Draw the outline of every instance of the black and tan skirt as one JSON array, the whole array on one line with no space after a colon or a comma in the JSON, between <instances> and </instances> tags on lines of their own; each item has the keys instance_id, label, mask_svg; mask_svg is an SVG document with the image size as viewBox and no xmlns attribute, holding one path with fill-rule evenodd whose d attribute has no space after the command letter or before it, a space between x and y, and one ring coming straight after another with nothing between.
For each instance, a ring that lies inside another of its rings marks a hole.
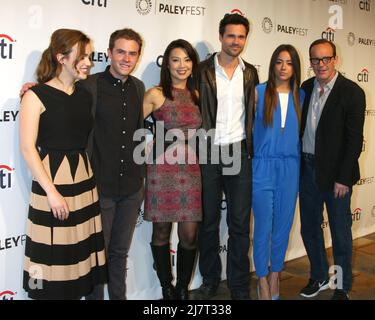
<instances>
[{"instance_id":1,"label":"black and tan skirt","mask_svg":"<svg viewBox=\"0 0 375 320\"><path fill-rule=\"evenodd\" d=\"M33 181L27 225L27 233L25 253L23 286L31 299L78 299L90 293L96 285L106 283L106 275L104 242L98 196L92 171L86 152L40 152L43 166L58 190L68 203L70 213L67 220L61 221L54 217L47 200L46 194L37 181Z\"/></svg>"}]
</instances>

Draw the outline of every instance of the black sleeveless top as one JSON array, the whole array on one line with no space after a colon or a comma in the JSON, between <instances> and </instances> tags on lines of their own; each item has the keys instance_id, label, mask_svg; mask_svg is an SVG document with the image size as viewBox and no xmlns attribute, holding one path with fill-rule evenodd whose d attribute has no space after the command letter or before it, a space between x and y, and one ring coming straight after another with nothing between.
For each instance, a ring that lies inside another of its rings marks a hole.
<instances>
[{"instance_id":1,"label":"black sleeveless top","mask_svg":"<svg viewBox=\"0 0 375 320\"><path fill-rule=\"evenodd\" d=\"M82 149L86 148L89 134L93 126L93 120L91 112L92 98L89 92L77 83L74 92L70 95L60 90L45 84L40 84L30 89L36 94L43 104L46 110L40 116L39 128L37 140L37 146L43 149L58 150L64 151Z\"/></svg>"}]
</instances>

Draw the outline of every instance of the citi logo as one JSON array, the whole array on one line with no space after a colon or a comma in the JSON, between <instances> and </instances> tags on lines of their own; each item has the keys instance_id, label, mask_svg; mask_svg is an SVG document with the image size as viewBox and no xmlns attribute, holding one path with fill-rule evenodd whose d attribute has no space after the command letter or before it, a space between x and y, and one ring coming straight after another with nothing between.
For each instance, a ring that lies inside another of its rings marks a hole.
<instances>
[{"instance_id":1,"label":"citi logo","mask_svg":"<svg viewBox=\"0 0 375 320\"><path fill-rule=\"evenodd\" d=\"M0 292L0 300L13 300L13 299L16 294L16 292L13 292L9 290L5 290L7 291Z\"/></svg>"},{"instance_id":2,"label":"citi logo","mask_svg":"<svg viewBox=\"0 0 375 320\"><path fill-rule=\"evenodd\" d=\"M321 37L323 39L325 39L329 41L334 42L335 32L335 30L329 27L324 31L322 32Z\"/></svg>"},{"instance_id":3,"label":"citi logo","mask_svg":"<svg viewBox=\"0 0 375 320\"><path fill-rule=\"evenodd\" d=\"M232 11L231 9L231 14L236 14L234 13L239 14L243 16L244 16L243 12L241 10L237 9L233 9Z\"/></svg>"},{"instance_id":4,"label":"citi logo","mask_svg":"<svg viewBox=\"0 0 375 320\"><path fill-rule=\"evenodd\" d=\"M15 170L6 165L0 165L0 188L2 189L11 188L12 184L12 174L14 171Z\"/></svg>"},{"instance_id":5,"label":"citi logo","mask_svg":"<svg viewBox=\"0 0 375 320\"><path fill-rule=\"evenodd\" d=\"M82 0L82 2L84 5L88 5L100 7L107 7L107 0Z\"/></svg>"},{"instance_id":6,"label":"citi logo","mask_svg":"<svg viewBox=\"0 0 375 320\"><path fill-rule=\"evenodd\" d=\"M358 83L359 82L368 82L369 80L369 72L365 67L357 76Z\"/></svg>"},{"instance_id":7,"label":"citi logo","mask_svg":"<svg viewBox=\"0 0 375 320\"><path fill-rule=\"evenodd\" d=\"M15 41L15 40L8 35L4 34L0 34L0 58L3 59L12 59L13 57L13 45Z\"/></svg>"},{"instance_id":8,"label":"citi logo","mask_svg":"<svg viewBox=\"0 0 375 320\"><path fill-rule=\"evenodd\" d=\"M361 219L362 209L360 208L356 208L352 214L352 221L359 221Z\"/></svg>"},{"instance_id":9,"label":"citi logo","mask_svg":"<svg viewBox=\"0 0 375 320\"><path fill-rule=\"evenodd\" d=\"M371 5L370 7L371 0L361 0L363 1L359 1L359 6L360 10L362 10L370 12L371 10Z\"/></svg>"}]
</instances>

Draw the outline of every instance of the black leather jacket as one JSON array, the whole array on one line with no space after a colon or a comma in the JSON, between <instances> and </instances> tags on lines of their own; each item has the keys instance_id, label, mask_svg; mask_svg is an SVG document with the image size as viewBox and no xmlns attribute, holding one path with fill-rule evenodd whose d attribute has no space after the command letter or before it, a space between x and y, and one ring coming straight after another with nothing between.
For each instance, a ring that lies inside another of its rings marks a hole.
<instances>
[{"instance_id":1,"label":"black leather jacket","mask_svg":"<svg viewBox=\"0 0 375 320\"><path fill-rule=\"evenodd\" d=\"M216 127L217 107L217 87L216 82L214 56L216 53L209 58L199 64L199 76L198 80L199 100L199 104L202 117L202 127L207 131ZM259 82L257 71L254 66L244 61L245 69L243 72L244 83L245 117L246 144L249 158L253 156L253 148L252 135L253 121L255 109L255 87Z\"/></svg>"}]
</instances>

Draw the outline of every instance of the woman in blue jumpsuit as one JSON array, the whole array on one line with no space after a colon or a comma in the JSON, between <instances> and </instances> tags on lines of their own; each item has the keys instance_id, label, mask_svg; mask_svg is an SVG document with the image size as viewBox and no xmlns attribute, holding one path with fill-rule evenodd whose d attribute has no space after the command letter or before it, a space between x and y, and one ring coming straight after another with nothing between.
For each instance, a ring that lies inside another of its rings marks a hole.
<instances>
[{"instance_id":1,"label":"woman in blue jumpsuit","mask_svg":"<svg viewBox=\"0 0 375 320\"><path fill-rule=\"evenodd\" d=\"M259 299L271 299L275 300L279 298L279 273L283 267L296 204L299 179L300 155L299 130L301 111L304 94L300 89L300 60L296 49L290 45L280 45L273 53L270 63L268 81L257 86L257 100L254 127L253 194L254 229L253 246L253 254L256 273L259 280L258 285L258 293Z\"/></svg>"}]
</instances>

